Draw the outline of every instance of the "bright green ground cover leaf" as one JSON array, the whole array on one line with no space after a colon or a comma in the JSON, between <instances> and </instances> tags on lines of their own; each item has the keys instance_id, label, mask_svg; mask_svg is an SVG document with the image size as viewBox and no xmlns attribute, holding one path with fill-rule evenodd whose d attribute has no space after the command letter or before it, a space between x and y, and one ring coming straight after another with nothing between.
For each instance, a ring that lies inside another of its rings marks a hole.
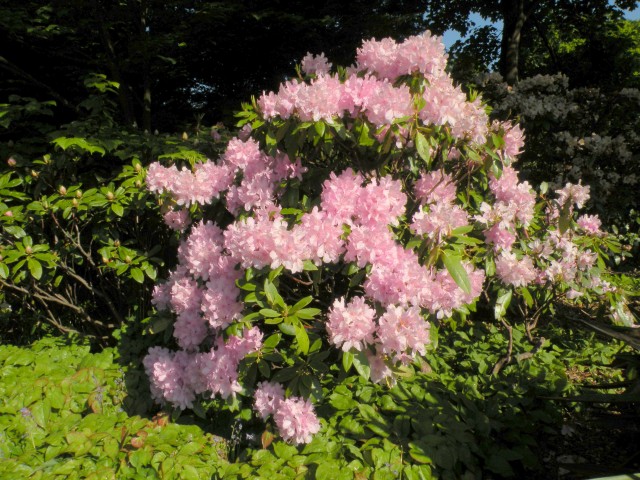
<instances>
[{"instance_id":1,"label":"bright green ground cover leaf","mask_svg":"<svg viewBox=\"0 0 640 480\"><path fill-rule=\"evenodd\" d=\"M198 427L170 424L163 426L152 420L126 414L123 410L124 383L122 367L114 360L114 350L107 349L98 354L90 354L88 346L69 345L62 339L47 338L28 348L0 346L0 428L0 478L14 479L31 478L211 478L228 462L218 454L219 443ZM152 460L161 451L175 454L171 466L166 462L153 465ZM165 474L160 470L170 468L173 474Z\"/></svg>"}]
</instances>

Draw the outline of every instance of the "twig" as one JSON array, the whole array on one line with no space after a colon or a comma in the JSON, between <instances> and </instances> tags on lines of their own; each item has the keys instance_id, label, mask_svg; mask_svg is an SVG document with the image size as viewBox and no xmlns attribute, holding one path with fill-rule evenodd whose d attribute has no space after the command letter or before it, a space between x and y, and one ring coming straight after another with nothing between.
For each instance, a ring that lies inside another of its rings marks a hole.
<instances>
[{"instance_id":1,"label":"twig","mask_svg":"<svg viewBox=\"0 0 640 480\"><path fill-rule=\"evenodd\" d=\"M507 354L496 363L492 371L492 375L497 375L502 368L506 365L511 362L512 358L513 340L512 328L505 320L501 318L500 320L503 325L507 329L509 337L508 345Z\"/></svg>"}]
</instances>

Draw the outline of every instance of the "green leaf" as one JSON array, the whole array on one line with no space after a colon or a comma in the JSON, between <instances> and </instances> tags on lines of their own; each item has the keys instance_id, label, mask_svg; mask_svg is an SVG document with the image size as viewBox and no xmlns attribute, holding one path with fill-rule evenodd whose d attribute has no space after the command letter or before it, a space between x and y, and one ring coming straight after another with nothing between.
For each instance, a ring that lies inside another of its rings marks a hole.
<instances>
[{"instance_id":1,"label":"green leaf","mask_svg":"<svg viewBox=\"0 0 640 480\"><path fill-rule=\"evenodd\" d=\"M268 337L263 343L263 348L265 348L272 349L276 347L280 341L280 339L283 337L279 334L275 333Z\"/></svg>"},{"instance_id":2,"label":"green leaf","mask_svg":"<svg viewBox=\"0 0 640 480\"><path fill-rule=\"evenodd\" d=\"M354 355L350 352L347 351L342 353L342 362L343 368L346 374L349 371L353 363Z\"/></svg>"},{"instance_id":3,"label":"green leaf","mask_svg":"<svg viewBox=\"0 0 640 480\"><path fill-rule=\"evenodd\" d=\"M296 312L296 316L302 319L308 320L312 319L321 312L321 310L316 308L305 308Z\"/></svg>"},{"instance_id":4,"label":"green leaf","mask_svg":"<svg viewBox=\"0 0 640 480\"><path fill-rule=\"evenodd\" d=\"M32 258L28 258L27 262L29 271L34 278L38 280L41 278L42 274L42 267L40 263L36 259Z\"/></svg>"},{"instance_id":5,"label":"green leaf","mask_svg":"<svg viewBox=\"0 0 640 480\"><path fill-rule=\"evenodd\" d=\"M369 126L365 123L363 123L360 130L359 140L358 141L359 145L364 146L370 146L374 144L375 143L374 139L370 136L369 131Z\"/></svg>"},{"instance_id":6,"label":"green leaf","mask_svg":"<svg viewBox=\"0 0 640 480\"><path fill-rule=\"evenodd\" d=\"M369 380L371 369L369 362L364 352L360 352L355 353L353 357L353 365L360 376L364 378L365 380Z\"/></svg>"},{"instance_id":7,"label":"green leaf","mask_svg":"<svg viewBox=\"0 0 640 480\"><path fill-rule=\"evenodd\" d=\"M307 356L309 349L310 344L308 335L303 325L299 323L296 326L296 339L298 346L299 352Z\"/></svg>"},{"instance_id":8,"label":"green leaf","mask_svg":"<svg viewBox=\"0 0 640 480\"><path fill-rule=\"evenodd\" d=\"M144 282L144 274L141 269L137 268L131 268L130 273L131 277L137 282L141 284Z\"/></svg>"},{"instance_id":9,"label":"green leaf","mask_svg":"<svg viewBox=\"0 0 640 480\"><path fill-rule=\"evenodd\" d=\"M498 298L494 307L494 315L497 320L504 317L509 306L510 302L512 298L512 290L500 290Z\"/></svg>"},{"instance_id":10,"label":"green leaf","mask_svg":"<svg viewBox=\"0 0 640 480\"><path fill-rule=\"evenodd\" d=\"M277 290L274 284L270 280L266 279L264 285L264 291L268 301L272 305L278 305L282 307L282 308L286 308L286 305Z\"/></svg>"},{"instance_id":11,"label":"green leaf","mask_svg":"<svg viewBox=\"0 0 640 480\"><path fill-rule=\"evenodd\" d=\"M307 296L298 301L289 311L291 312L289 313L295 313L299 310L304 308L305 307L314 300L312 296Z\"/></svg>"},{"instance_id":12,"label":"green leaf","mask_svg":"<svg viewBox=\"0 0 640 480\"><path fill-rule=\"evenodd\" d=\"M295 336L297 333L296 328L292 325L289 323L285 323L283 322L278 324L279 329L285 334L291 336Z\"/></svg>"},{"instance_id":13,"label":"green leaf","mask_svg":"<svg viewBox=\"0 0 640 480\"><path fill-rule=\"evenodd\" d=\"M569 228L571 224L571 208L572 204L570 200L567 200L563 206L560 213L559 220L559 230L561 234L564 234Z\"/></svg>"},{"instance_id":14,"label":"green leaf","mask_svg":"<svg viewBox=\"0 0 640 480\"><path fill-rule=\"evenodd\" d=\"M310 260L305 260L303 263L303 270L306 271L314 271L318 270L318 267Z\"/></svg>"},{"instance_id":15,"label":"green leaf","mask_svg":"<svg viewBox=\"0 0 640 480\"><path fill-rule=\"evenodd\" d=\"M27 235L26 234L25 230L24 230L20 227L16 225L12 225L14 226L5 226L4 229L6 231L12 235L17 238L22 238Z\"/></svg>"},{"instance_id":16,"label":"green leaf","mask_svg":"<svg viewBox=\"0 0 640 480\"><path fill-rule=\"evenodd\" d=\"M111 209L117 216L122 217L124 213L124 209L122 205L118 203L112 203L111 205Z\"/></svg>"},{"instance_id":17,"label":"green leaf","mask_svg":"<svg viewBox=\"0 0 640 480\"><path fill-rule=\"evenodd\" d=\"M278 312L272 309L265 308L260 310L260 314L265 317L270 318L277 318L283 316Z\"/></svg>"},{"instance_id":18,"label":"green leaf","mask_svg":"<svg viewBox=\"0 0 640 480\"><path fill-rule=\"evenodd\" d=\"M523 286L521 290L520 291L528 307L531 308L533 305L534 301L532 296L528 288L524 287Z\"/></svg>"},{"instance_id":19,"label":"green leaf","mask_svg":"<svg viewBox=\"0 0 640 480\"><path fill-rule=\"evenodd\" d=\"M458 255L446 250L442 252L442 259L445 266L451 276L459 287L467 294L471 292L471 284L468 275L461 262L461 257Z\"/></svg>"},{"instance_id":20,"label":"green leaf","mask_svg":"<svg viewBox=\"0 0 640 480\"><path fill-rule=\"evenodd\" d=\"M75 137L69 138L61 137L51 141L54 145L58 146L64 150L66 150L71 147L76 147L81 150L83 150L91 154L95 153L99 153L104 156L106 152L103 147L90 143L87 139Z\"/></svg>"},{"instance_id":21,"label":"green leaf","mask_svg":"<svg viewBox=\"0 0 640 480\"><path fill-rule=\"evenodd\" d=\"M431 157L430 148L428 143L425 137L421 132L417 132L415 138L416 150L418 154L427 164L429 166L431 162Z\"/></svg>"},{"instance_id":22,"label":"green leaf","mask_svg":"<svg viewBox=\"0 0 640 480\"><path fill-rule=\"evenodd\" d=\"M157 318L153 321L149 328L150 334L156 334L161 332L167 329L173 322L171 318L166 316Z\"/></svg>"}]
</instances>

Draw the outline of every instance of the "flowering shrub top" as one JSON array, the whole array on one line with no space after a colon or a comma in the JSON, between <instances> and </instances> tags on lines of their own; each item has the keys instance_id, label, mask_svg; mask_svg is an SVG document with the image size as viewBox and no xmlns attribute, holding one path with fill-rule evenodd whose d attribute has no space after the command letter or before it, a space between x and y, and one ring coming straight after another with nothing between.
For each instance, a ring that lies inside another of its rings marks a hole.
<instances>
[{"instance_id":1,"label":"flowering shrub top","mask_svg":"<svg viewBox=\"0 0 640 480\"><path fill-rule=\"evenodd\" d=\"M573 218L589 198L589 187L569 184L538 203L529 183L520 181L512 165L523 144L523 133L516 124L490 123L479 98L470 100L445 72L446 58L441 41L427 32L398 44L391 39L365 41L352 68L333 70L325 57L306 56L301 64L306 76L283 83L278 92L265 93L240 113L242 130L219 159L180 169L155 163L148 169L147 186L172 206L166 215L167 224L185 234L178 251L179 263L166 282L154 289L154 306L174 313L173 335L179 351L154 346L144 361L156 401L190 409L202 398L219 395L237 409L244 400L264 419L272 415L281 437L293 443L305 443L321 428L311 401L321 401L323 386L352 368L370 381L395 383L398 371L407 368L430 348L433 326L465 317L481 306L502 321L510 308L536 319L558 296L587 304L607 294L618 312L627 312L618 294L600 277L607 240L596 217Z\"/></svg>"}]
</instances>

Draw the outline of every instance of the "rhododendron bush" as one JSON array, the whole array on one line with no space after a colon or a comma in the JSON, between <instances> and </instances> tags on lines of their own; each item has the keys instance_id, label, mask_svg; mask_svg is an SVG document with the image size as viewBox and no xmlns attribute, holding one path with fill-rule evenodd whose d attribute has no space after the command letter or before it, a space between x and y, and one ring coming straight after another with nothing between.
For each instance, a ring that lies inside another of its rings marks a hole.
<instances>
[{"instance_id":1,"label":"rhododendron bush","mask_svg":"<svg viewBox=\"0 0 640 480\"><path fill-rule=\"evenodd\" d=\"M353 67L335 69L323 55L304 57L298 77L283 83L277 92L264 93L239 113L241 130L220 158L193 165L150 165L147 176L147 187L163 199L167 225L183 233L176 268L154 291L154 306L173 315L173 348L153 347L144 360L155 401L182 409L194 408L211 397L226 400L231 409L253 408L256 417L273 422L282 438L294 444L307 443L322 427L314 409L334 380L352 373L391 386L414 367L437 340L437 331L461 321L535 322L561 300L586 308L603 308L619 320L631 321L623 298L602 276L608 241L597 217L579 214L589 198L589 186L575 183L537 197L530 184L520 181L514 166L523 144L523 131L515 124L490 122L480 98L469 98L445 73L446 57L441 40L426 33L398 43L391 39L364 41Z\"/></svg>"}]
</instances>

